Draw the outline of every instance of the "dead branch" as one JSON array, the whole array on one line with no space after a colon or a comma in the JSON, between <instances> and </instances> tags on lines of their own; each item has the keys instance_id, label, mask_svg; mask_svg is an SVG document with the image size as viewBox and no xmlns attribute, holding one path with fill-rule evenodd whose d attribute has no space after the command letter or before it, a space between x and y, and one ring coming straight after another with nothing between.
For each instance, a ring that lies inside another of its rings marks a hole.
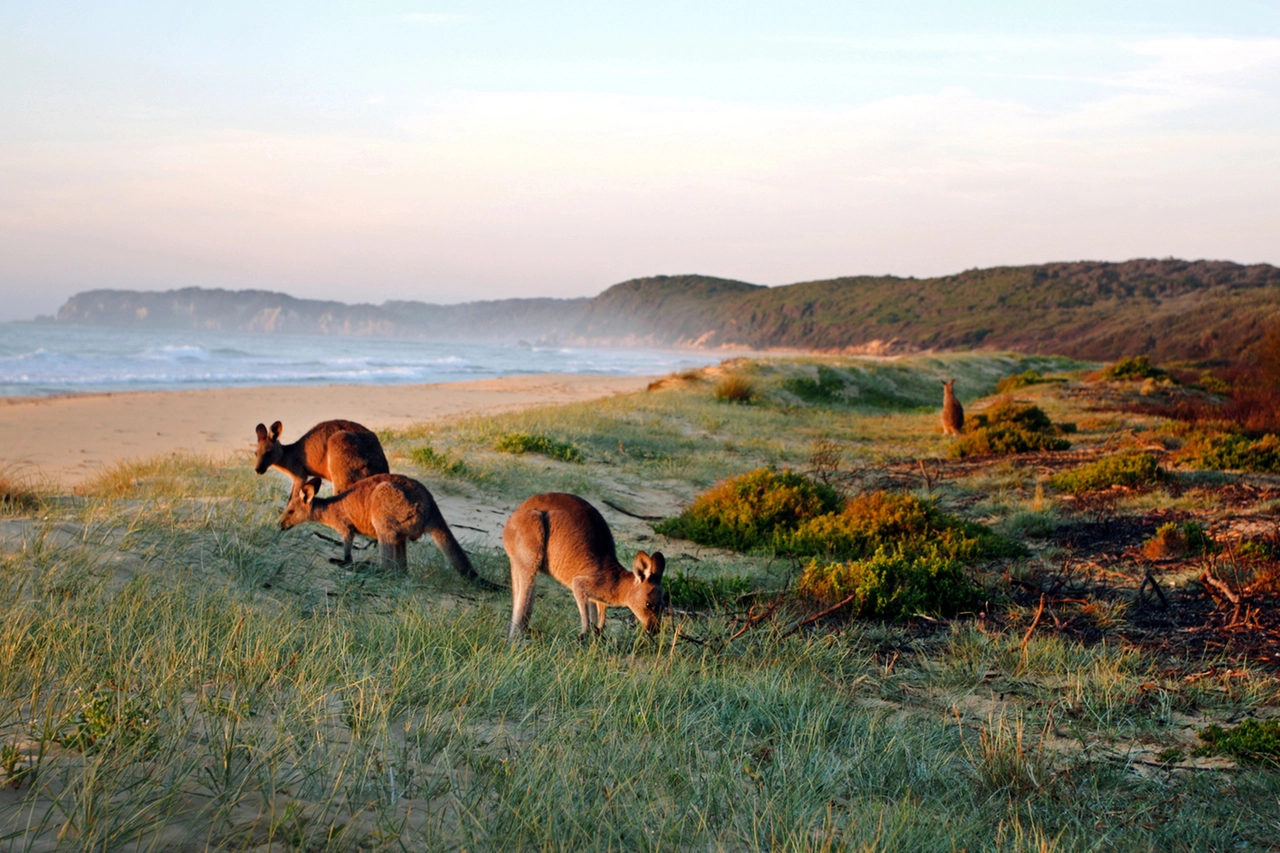
<instances>
[{"instance_id":1,"label":"dead branch","mask_svg":"<svg viewBox=\"0 0 1280 853\"><path fill-rule=\"evenodd\" d=\"M1149 569L1144 578L1137 591L1137 601L1140 607L1144 599L1143 597L1144 589L1149 585L1156 594L1160 603L1161 609L1168 609L1168 602L1166 596Z\"/></svg>"},{"instance_id":2,"label":"dead branch","mask_svg":"<svg viewBox=\"0 0 1280 853\"><path fill-rule=\"evenodd\" d=\"M824 617L841 609L851 603L858 597L858 593L849 596L833 606L805 619L793 626L781 635L779 639L787 637L796 632L801 628L805 626L813 623Z\"/></svg>"},{"instance_id":3,"label":"dead branch","mask_svg":"<svg viewBox=\"0 0 1280 853\"><path fill-rule=\"evenodd\" d=\"M774 599L774 600L765 611L757 616L751 616L750 613L754 609L754 605L748 610L748 619L742 628L728 639L729 643L741 636L761 622L770 617L787 594L785 590Z\"/></svg>"},{"instance_id":4,"label":"dead branch","mask_svg":"<svg viewBox=\"0 0 1280 853\"><path fill-rule=\"evenodd\" d=\"M662 520L662 516L656 516L642 515L631 512L606 499L602 499L607 506L624 515L641 520L650 521L658 521Z\"/></svg>"},{"instance_id":5,"label":"dead branch","mask_svg":"<svg viewBox=\"0 0 1280 853\"><path fill-rule=\"evenodd\" d=\"M1020 645L1020 649L1025 651L1033 634L1043 615L1045 607L1045 596L1042 592L1040 599L1038 608L1032 622L1021 641Z\"/></svg>"}]
</instances>

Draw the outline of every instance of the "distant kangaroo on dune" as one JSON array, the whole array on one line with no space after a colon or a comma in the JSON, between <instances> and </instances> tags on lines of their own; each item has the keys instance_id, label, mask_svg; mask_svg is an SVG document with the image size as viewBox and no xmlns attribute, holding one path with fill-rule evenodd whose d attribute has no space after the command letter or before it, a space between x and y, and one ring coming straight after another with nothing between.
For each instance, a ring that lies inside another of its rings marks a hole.
<instances>
[{"instance_id":1,"label":"distant kangaroo on dune","mask_svg":"<svg viewBox=\"0 0 1280 853\"><path fill-rule=\"evenodd\" d=\"M346 420L329 420L317 424L294 443L285 445L280 442L282 423L275 421L269 430L261 423L256 426L257 448L256 474L262 475L271 466L291 476L292 481L291 498L307 478L316 477L331 481L335 494L344 491L357 481L373 475L389 473L389 466L377 435L360 424Z\"/></svg>"},{"instance_id":2,"label":"distant kangaroo on dune","mask_svg":"<svg viewBox=\"0 0 1280 853\"><path fill-rule=\"evenodd\" d=\"M624 569L617 559L615 543L609 527L597 509L578 496L559 492L531 496L514 511L504 527L503 544L510 561L514 610L508 636L515 639L525 633L534 602L534 584L539 571L546 572L572 591L581 617L581 635L604 629L607 605L627 606L648 633L657 629L666 597L660 584L666 561L661 552L637 554L631 572ZM597 614L593 624L591 613L593 605Z\"/></svg>"},{"instance_id":3,"label":"distant kangaroo on dune","mask_svg":"<svg viewBox=\"0 0 1280 853\"><path fill-rule=\"evenodd\" d=\"M953 389L956 379L942 382L944 389L944 399L942 413L943 434L958 435L963 431L964 421L964 413L962 405L956 397Z\"/></svg>"},{"instance_id":4,"label":"distant kangaroo on dune","mask_svg":"<svg viewBox=\"0 0 1280 853\"><path fill-rule=\"evenodd\" d=\"M280 519L280 529L286 530L309 520L328 525L342 536L344 547L343 562L350 562L354 535L358 533L378 539L383 567L407 568L407 540L417 541L424 533L429 534L450 564L466 579L480 581L468 557L454 537L427 488L415 480L397 474L377 474L358 481L348 489L330 498L316 497L320 483L318 479L307 480L292 495Z\"/></svg>"}]
</instances>

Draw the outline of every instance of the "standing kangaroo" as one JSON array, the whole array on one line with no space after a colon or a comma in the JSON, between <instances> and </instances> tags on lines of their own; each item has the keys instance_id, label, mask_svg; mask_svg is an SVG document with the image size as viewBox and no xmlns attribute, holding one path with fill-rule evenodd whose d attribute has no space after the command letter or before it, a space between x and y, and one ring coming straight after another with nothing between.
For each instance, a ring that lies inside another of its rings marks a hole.
<instances>
[{"instance_id":1,"label":"standing kangaroo","mask_svg":"<svg viewBox=\"0 0 1280 853\"><path fill-rule=\"evenodd\" d=\"M293 444L283 445L279 440L282 429L281 421L273 422L270 431L261 423L256 426L257 450L256 474L262 475L270 466L282 471L292 478L291 499L309 476L331 480L335 494L345 491L358 480L377 474L389 474L389 466L376 434L360 424L346 420L329 420L316 425Z\"/></svg>"},{"instance_id":2,"label":"standing kangaroo","mask_svg":"<svg viewBox=\"0 0 1280 853\"><path fill-rule=\"evenodd\" d=\"M944 389L944 399L942 413L942 424L944 434L955 435L961 434L964 424L964 413L962 405L956 397L953 388L956 379L942 382Z\"/></svg>"},{"instance_id":3,"label":"standing kangaroo","mask_svg":"<svg viewBox=\"0 0 1280 853\"><path fill-rule=\"evenodd\" d=\"M292 495L280 519L280 529L286 530L306 521L315 521L329 526L343 537L345 563L350 563L354 534L358 533L378 539L383 566L407 570L407 540L418 540L425 532L430 535L442 553L459 574L471 580L481 580L443 518L432 496L425 486L413 479L397 474L377 474L358 481L348 489L330 498L316 497L320 483L318 479L309 479Z\"/></svg>"},{"instance_id":4,"label":"standing kangaroo","mask_svg":"<svg viewBox=\"0 0 1280 853\"><path fill-rule=\"evenodd\" d=\"M504 527L503 544L511 565L513 608L509 637L517 638L525 632L534 602L534 585L538 571L546 572L572 591L581 617L581 635L604 629L607 605L627 606L648 633L657 629L666 597L660 583L666 561L661 552L637 554L630 573L619 563L611 530L597 509L578 496L559 492L531 496L514 511ZM589 613L593 604L597 612L594 627Z\"/></svg>"}]
</instances>

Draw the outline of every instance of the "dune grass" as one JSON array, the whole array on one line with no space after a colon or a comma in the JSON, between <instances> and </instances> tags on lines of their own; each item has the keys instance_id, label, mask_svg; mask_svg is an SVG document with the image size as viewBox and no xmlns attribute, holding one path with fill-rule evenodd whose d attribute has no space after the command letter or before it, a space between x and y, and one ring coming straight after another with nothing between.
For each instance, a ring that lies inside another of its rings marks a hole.
<instances>
[{"instance_id":1,"label":"dune grass","mask_svg":"<svg viewBox=\"0 0 1280 853\"><path fill-rule=\"evenodd\" d=\"M694 612L666 621L657 637L639 636L617 615L604 637L580 643L569 593L544 579L528 642L502 640L511 600L468 586L427 546L411 547L408 576L328 563L334 547L302 531L277 530L284 483L253 474L247 461L167 458L114 468L73 495L47 497L0 529L0 850L147 849L444 850L477 849L616 850L1035 850L1268 849L1280 776L1269 764L1221 773L1138 774L1134 750L1169 748L1186 714L1231 719L1276 705L1276 679L1247 670L1189 680L1168 673L1134 649L982 628L967 620L927 635L875 621L782 636L790 620L776 619L738 636L744 608L767 597L796 567L754 557L706 553L697 561L672 559ZM387 436L394 468L409 470L415 446L466 464L422 471L427 481L513 501L555 485L614 497L617 486L658 485L686 498L718 479L772 463L805 464L815 435L828 434L868 460L902 447L945 453L934 412L769 402L770 383L808 368L778 364L755 406L724 406L705 384L579 406L468 420ZM495 437L516 431L557 436L583 450L583 464L493 451ZM479 571L500 578L507 563L496 548L469 547ZM966 363L993 388L1000 372L975 359L941 367L958 373ZM942 501L967 494L939 484ZM622 540L624 556L644 543Z\"/></svg>"}]
</instances>

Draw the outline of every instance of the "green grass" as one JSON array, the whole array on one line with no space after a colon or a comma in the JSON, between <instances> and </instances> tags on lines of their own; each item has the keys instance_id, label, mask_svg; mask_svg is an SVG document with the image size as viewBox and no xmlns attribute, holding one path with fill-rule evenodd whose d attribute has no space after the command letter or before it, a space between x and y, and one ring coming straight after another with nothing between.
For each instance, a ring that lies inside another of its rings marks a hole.
<instances>
[{"instance_id":1,"label":"green grass","mask_svg":"<svg viewBox=\"0 0 1280 853\"><path fill-rule=\"evenodd\" d=\"M494 445L494 449L504 453L517 454L532 453L565 462L580 463L584 460L581 451L571 443L541 433L513 432L499 436Z\"/></svg>"},{"instance_id":2,"label":"green grass","mask_svg":"<svg viewBox=\"0 0 1280 853\"><path fill-rule=\"evenodd\" d=\"M1018 610L1007 627L965 618L927 631L872 620L786 632L806 613L783 605L742 632L804 568L786 559L703 554L669 563L669 591L691 614L666 621L657 637L643 637L613 612L604 637L573 640L578 616L568 592L543 578L529 641L511 645L502 636L512 604L506 594L476 592L423 543L411 546L408 576L329 564L333 546L275 524L289 487L282 476L254 476L248 462L170 457L114 468L72 495L52 493L3 519L0 582L0 844L20 849L287 849L814 850L1269 849L1280 773L1267 763L1227 772L1137 774L1128 752L1136 742L1156 753L1186 743L1173 735L1187 715L1226 722L1280 705L1275 678L1262 671L1187 661L1201 679L1112 642L1080 643L1041 630L1023 640L1030 613ZM721 479L772 464L805 465L817 437L839 442L847 457L873 468L901 455L943 454L934 408L787 404L770 383L810 370L807 363L769 367L760 406L724 406L705 385L428 426L386 436L393 467L413 462L431 484L507 505L552 486L625 501L643 489L685 500ZM1007 491L1010 507L1035 475L1010 466L971 484L935 483L937 507L969 524L986 511L969 493ZM583 450L580 466L494 451L496 438L514 431L554 436ZM922 396L939 371L991 389L1010 364L998 357L920 361ZM502 577L507 561L497 548L468 547L486 577ZM621 537L622 556L655 543ZM837 358L831 369L863 370Z\"/></svg>"}]
</instances>

